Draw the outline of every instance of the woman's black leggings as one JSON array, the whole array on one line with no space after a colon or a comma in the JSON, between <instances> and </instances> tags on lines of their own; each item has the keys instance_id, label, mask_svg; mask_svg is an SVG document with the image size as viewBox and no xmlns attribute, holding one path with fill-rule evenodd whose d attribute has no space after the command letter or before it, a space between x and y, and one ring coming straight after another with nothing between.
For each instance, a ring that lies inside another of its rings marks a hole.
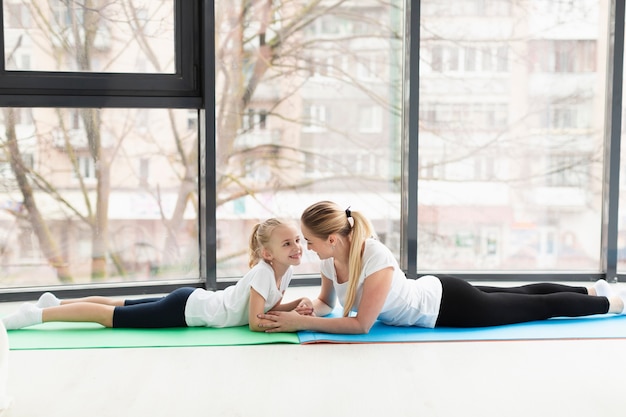
<instances>
[{"instance_id":1,"label":"woman's black leggings","mask_svg":"<svg viewBox=\"0 0 626 417\"><path fill-rule=\"evenodd\" d=\"M542 320L554 317L576 317L607 313L609 309L609 300L605 297L589 296L586 288L547 283L532 284L516 287L500 287L474 286L462 279L446 276L440 276L443 292L438 319L435 327L483 327Z\"/></svg>"},{"instance_id":2,"label":"woman's black leggings","mask_svg":"<svg viewBox=\"0 0 626 417\"><path fill-rule=\"evenodd\" d=\"M115 307L113 315L113 328L158 328L181 327L187 327L185 319L185 309L188 298L195 289L190 287L183 287L175 290L166 296L158 298L133 299L125 300L124 306Z\"/></svg>"}]
</instances>

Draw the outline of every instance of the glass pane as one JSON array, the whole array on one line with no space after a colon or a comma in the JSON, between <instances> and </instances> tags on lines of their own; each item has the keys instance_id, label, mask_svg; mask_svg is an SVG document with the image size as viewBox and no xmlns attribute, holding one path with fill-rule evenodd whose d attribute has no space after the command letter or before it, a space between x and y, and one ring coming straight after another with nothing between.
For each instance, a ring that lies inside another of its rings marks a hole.
<instances>
[{"instance_id":1,"label":"glass pane","mask_svg":"<svg viewBox=\"0 0 626 417\"><path fill-rule=\"evenodd\" d=\"M220 0L216 2L216 45L217 213L218 277L241 276L248 268L248 239L254 223L273 216L297 220L307 205L320 200L330 200L363 212L372 220L380 238L398 255L400 238L400 154L402 90L404 1L330 1L310 3L302 1L280 2L255 2ZM298 272L317 272L319 263L315 254L307 254Z\"/></svg>"},{"instance_id":2,"label":"glass pane","mask_svg":"<svg viewBox=\"0 0 626 417\"><path fill-rule=\"evenodd\" d=\"M157 109L91 109L3 108L1 114L0 203L3 209L0 214L0 287L140 281L199 277L197 194L197 111Z\"/></svg>"},{"instance_id":3,"label":"glass pane","mask_svg":"<svg viewBox=\"0 0 626 417\"><path fill-rule=\"evenodd\" d=\"M420 272L431 270L488 271L554 271L577 270L598 271L600 267L603 148L608 3L595 0L564 2L537 0L522 2L507 0L423 0L421 14L418 215L418 268Z\"/></svg>"},{"instance_id":4,"label":"glass pane","mask_svg":"<svg viewBox=\"0 0 626 417\"><path fill-rule=\"evenodd\" d=\"M118 73L175 73L174 16L174 0L35 0L31 1L15 0L3 0L4 24L4 42L5 66L7 70L56 71Z\"/></svg>"}]
</instances>

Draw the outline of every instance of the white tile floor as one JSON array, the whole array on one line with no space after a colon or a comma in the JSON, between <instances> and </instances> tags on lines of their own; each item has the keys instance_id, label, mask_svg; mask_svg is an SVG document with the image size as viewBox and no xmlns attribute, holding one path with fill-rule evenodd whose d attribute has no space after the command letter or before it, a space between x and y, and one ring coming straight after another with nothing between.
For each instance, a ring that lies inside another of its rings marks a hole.
<instances>
[{"instance_id":1,"label":"white tile floor","mask_svg":"<svg viewBox=\"0 0 626 417\"><path fill-rule=\"evenodd\" d=\"M9 391L14 400L10 416L17 417L222 416L394 416L626 416L626 340L567 340L563 341L500 342L459 342L404 344L322 345L277 345L183 348L10 351ZM10 311L18 304L0 304L0 314ZM303 288L293 288L287 297L303 294Z\"/></svg>"}]
</instances>

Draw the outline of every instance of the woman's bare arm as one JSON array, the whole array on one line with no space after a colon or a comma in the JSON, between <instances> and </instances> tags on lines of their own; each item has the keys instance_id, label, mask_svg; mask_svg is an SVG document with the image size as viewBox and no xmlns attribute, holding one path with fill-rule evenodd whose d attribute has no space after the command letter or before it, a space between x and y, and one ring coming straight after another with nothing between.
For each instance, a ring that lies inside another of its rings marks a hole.
<instances>
[{"instance_id":1,"label":"woman's bare arm","mask_svg":"<svg viewBox=\"0 0 626 417\"><path fill-rule=\"evenodd\" d=\"M361 301L358 307L358 313L353 317L329 318L302 316L292 312L270 312L258 316L264 320L260 326L268 332L293 332L301 330L309 330L330 333L359 334L368 333L381 311L390 289L393 276L393 268L389 267L372 274L366 278L363 287ZM318 299L326 305L326 300L322 296Z\"/></svg>"}]
</instances>

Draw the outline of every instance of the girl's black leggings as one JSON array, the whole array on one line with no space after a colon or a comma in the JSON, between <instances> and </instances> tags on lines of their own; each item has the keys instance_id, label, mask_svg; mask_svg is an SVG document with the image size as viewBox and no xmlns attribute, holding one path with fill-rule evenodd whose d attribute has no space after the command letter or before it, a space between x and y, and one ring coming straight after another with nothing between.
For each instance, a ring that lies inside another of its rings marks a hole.
<instances>
[{"instance_id":1,"label":"girl's black leggings","mask_svg":"<svg viewBox=\"0 0 626 417\"><path fill-rule=\"evenodd\" d=\"M183 287L175 290L166 296L159 298L132 299L126 300L124 306L115 307L113 315L113 328L158 328L181 327L187 327L185 319L185 309L188 298L195 289L190 287Z\"/></svg>"},{"instance_id":2,"label":"girl's black leggings","mask_svg":"<svg viewBox=\"0 0 626 417\"><path fill-rule=\"evenodd\" d=\"M531 284L515 287L500 287L474 286L462 279L448 276L440 276L443 292L438 319L435 327L477 327L492 326L541 320L556 317L576 317L607 313L609 309L609 302L606 297L588 296L587 288L548 283Z\"/></svg>"}]
</instances>

